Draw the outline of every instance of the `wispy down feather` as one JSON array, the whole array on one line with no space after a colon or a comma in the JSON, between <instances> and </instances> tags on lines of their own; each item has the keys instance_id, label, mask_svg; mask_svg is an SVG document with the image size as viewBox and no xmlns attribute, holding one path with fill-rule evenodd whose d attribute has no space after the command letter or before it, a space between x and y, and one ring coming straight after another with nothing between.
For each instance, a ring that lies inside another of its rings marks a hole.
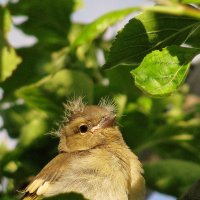
<instances>
[{"instance_id":1,"label":"wispy down feather","mask_svg":"<svg viewBox=\"0 0 200 200\"><path fill-rule=\"evenodd\" d=\"M98 106L99 106L106 109L107 110L112 113L116 113L116 109L117 111L116 106L116 105L113 99L107 96L102 98L101 98L98 104Z\"/></svg>"},{"instance_id":2,"label":"wispy down feather","mask_svg":"<svg viewBox=\"0 0 200 200\"><path fill-rule=\"evenodd\" d=\"M74 114L83 112L85 108L86 105L83 102L83 97L80 96L76 98L75 96L73 99L72 99L68 101L64 104L65 110L65 121L68 121L70 117Z\"/></svg>"}]
</instances>

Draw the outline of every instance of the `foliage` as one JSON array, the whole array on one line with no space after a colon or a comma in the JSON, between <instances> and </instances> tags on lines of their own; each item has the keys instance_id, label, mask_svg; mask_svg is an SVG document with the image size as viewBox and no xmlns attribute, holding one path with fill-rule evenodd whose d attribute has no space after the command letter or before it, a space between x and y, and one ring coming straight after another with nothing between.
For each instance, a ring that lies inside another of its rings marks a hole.
<instances>
[{"instance_id":1,"label":"foliage","mask_svg":"<svg viewBox=\"0 0 200 200\"><path fill-rule=\"evenodd\" d=\"M124 137L127 143L140 157L144 162L145 176L148 188L177 196L181 195L185 189L200 177L200 169L198 165L200 161L199 151L200 147L199 141L200 133L199 98L188 93L188 85L182 85L188 73L192 59L200 52L200 10L196 7L186 5L186 3L200 3L193 0L173 1L163 1L159 4L151 7L139 7L123 9L106 14L90 24L73 23L70 19L71 14L76 11L78 2L74 0L65 0L55 1L45 0L41 1L37 0L31 1L21 0L15 4L10 0L6 6L0 6L0 78L3 97L0 101L0 107L3 125L0 129L8 132L9 137L17 140L17 147L11 151L4 142L0 147L0 181L7 181L6 187L0 191L0 199L16 199L16 190L22 189L30 180L57 152L58 139L44 134L58 128L57 124L62 120L63 110L62 104L69 97L81 95L85 96L85 101L96 104L102 96L109 96L113 97L118 108L118 119ZM11 24L11 16L22 16L27 16L27 20L16 26L25 33L36 37L38 41L32 47L14 49L8 42L8 34ZM117 35L114 41L105 40L103 36L105 31L111 26L131 13L141 9L141 13L129 21ZM98 55L100 51L108 59L102 68ZM146 95L140 92L137 87L141 88ZM190 104L191 100L196 103ZM159 99L154 97L164 97Z\"/></svg>"}]
</instances>

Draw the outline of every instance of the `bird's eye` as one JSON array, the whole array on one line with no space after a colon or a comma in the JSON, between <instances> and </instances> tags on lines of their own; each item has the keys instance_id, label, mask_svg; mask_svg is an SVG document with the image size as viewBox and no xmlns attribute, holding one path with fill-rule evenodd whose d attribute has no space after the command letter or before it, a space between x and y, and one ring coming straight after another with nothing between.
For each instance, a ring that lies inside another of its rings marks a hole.
<instances>
[{"instance_id":1,"label":"bird's eye","mask_svg":"<svg viewBox=\"0 0 200 200\"><path fill-rule=\"evenodd\" d=\"M84 124L80 126L79 129L81 133L86 133L88 130L88 126Z\"/></svg>"}]
</instances>

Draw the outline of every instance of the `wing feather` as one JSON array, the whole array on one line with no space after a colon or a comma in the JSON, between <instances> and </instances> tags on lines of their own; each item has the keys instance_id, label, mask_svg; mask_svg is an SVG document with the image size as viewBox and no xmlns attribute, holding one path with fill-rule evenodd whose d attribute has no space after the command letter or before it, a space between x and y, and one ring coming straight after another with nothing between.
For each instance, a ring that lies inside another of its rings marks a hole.
<instances>
[{"instance_id":1,"label":"wing feather","mask_svg":"<svg viewBox=\"0 0 200 200\"><path fill-rule=\"evenodd\" d=\"M24 197L23 195L22 200L34 200L38 199L39 196L43 196L48 190L50 186L55 183L55 181L59 179L61 177L62 173L63 170L67 170L69 161L70 161L70 157L69 154L65 153L61 153L63 154L60 154L50 161L39 173L30 184L26 187L24 193L25 191Z\"/></svg>"}]
</instances>

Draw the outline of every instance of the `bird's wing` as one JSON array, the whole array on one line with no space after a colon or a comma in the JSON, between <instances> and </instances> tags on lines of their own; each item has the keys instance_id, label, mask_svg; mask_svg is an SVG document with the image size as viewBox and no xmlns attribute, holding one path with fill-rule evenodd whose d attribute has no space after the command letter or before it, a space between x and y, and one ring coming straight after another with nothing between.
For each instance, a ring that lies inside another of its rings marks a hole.
<instances>
[{"instance_id":1,"label":"bird's wing","mask_svg":"<svg viewBox=\"0 0 200 200\"><path fill-rule=\"evenodd\" d=\"M22 198L24 200L34 200L41 196L45 195L45 194L52 185L53 184L62 176L62 172L67 170L68 164L70 160L70 159L67 154L63 153L61 154L60 154L50 161L40 172L29 185L25 188L24 195Z\"/></svg>"},{"instance_id":2,"label":"bird's wing","mask_svg":"<svg viewBox=\"0 0 200 200\"><path fill-rule=\"evenodd\" d=\"M130 158L131 177L131 190L129 196L129 200L144 200L145 198L145 192L146 194L145 185L145 181L142 175L143 174L143 170L141 164L138 159L135 155L131 153Z\"/></svg>"}]
</instances>

